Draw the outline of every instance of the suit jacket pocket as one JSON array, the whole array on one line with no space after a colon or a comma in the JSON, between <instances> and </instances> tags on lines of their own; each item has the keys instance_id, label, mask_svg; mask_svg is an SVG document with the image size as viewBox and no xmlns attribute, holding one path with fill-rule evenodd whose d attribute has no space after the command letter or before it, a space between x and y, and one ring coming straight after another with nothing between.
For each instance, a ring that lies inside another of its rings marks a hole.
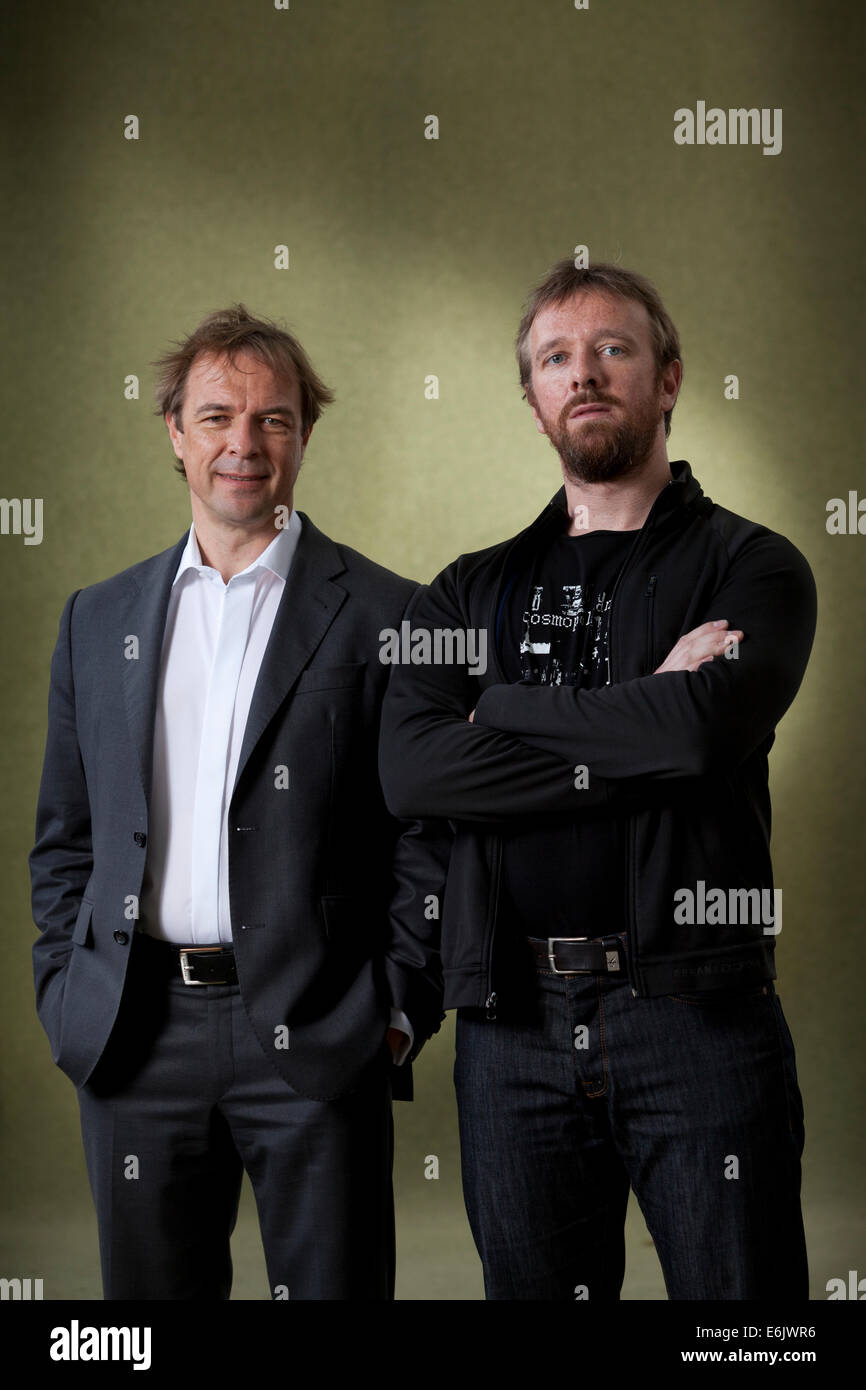
<instances>
[{"instance_id":1,"label":"suit jacket pocket","mask_svg":"<svg viewBox=\"0 0 866 1390\"><path fill-rule=\"evenodd\" d=\"M93 907L93 903L86 899L82 899L71 937L73 943L84 946L92 946L92 929L91 924Z\"/></svg>"},{"instance_id":2,"label":"suit jacket pocket","mask_svg":"<svg viewBox=\"0 0 866 1390\"><path fill-rule=\"evenodd\" d=\"M346 895L329 895L321 897L321 905L326 935L329 940L339 939L343 929L349 918L353 902L352 898Z\"/></svg>"},{"instance_id":3,"label":"suit jacket pocket","mask_svg":"<svg viewBox=\"0 0 866 1390\"><path fill-rule=\"evenodd\" d=\"M363 685L367 663L362 662L338 666L324 667L311 667L302 673L295 688L295 693L300 694L349 687L357 687Z\"/></svg>"}]
</instances>

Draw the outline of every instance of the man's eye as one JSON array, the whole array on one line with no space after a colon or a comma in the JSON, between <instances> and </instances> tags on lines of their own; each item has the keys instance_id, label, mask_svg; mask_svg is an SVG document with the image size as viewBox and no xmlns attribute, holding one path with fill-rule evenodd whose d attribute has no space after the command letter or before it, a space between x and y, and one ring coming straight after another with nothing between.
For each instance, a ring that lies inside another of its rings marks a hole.
<instances>
[{"instance_id":1,"label":"man's eye","mask_svg":"<svg viewBox=\"0 0 866 1390\"><path fill-rule=\"evenodd\" d=\"M265 423L271 422L281 426L285 425L284 421L278 417L265 417Z\"/></svg>"},{"instance_id":2,"label":"man's eye","mask_svg":"<svg viewBox=\"0 0 866 1390\"><path fill-rule=\"evenodd\" d=\"M603 352L610 353L622 354L624 350L620 347L615 345L606 345L602 350Z\"/></svg>"},{"instance_id":3,"label":"man's eye","mask_svg":"<svg viewBox=\"0 0 866 1390\"><path fill-rule=\"evenodd\" d=\"M557 352L552 354L548 357L547 362L554 365L558 365L557 359L564 359L565 354L561 352Z\"/></svg>"},{"instance_id":4,"label":"man's eye","mask_svg":"<svg viewBox=\"0 0 866 1390\"><path fill-rule=\"evenodd\" d=\"M208 422L213 421L226 419L227 417L223 415L214 415L209 417L205 417L204 422Z\"/></svg>"}]
</instances>

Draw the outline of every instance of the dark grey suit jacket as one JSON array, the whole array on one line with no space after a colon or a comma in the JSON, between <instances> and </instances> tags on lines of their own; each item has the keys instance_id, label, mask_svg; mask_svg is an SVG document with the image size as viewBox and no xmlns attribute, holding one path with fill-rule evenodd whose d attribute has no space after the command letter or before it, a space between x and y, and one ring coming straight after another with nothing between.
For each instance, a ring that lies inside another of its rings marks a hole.
<instances>
[{"instance_id":1,"label":"dark grey suit jacket","mask_svg":"<svg viewBox=\"0 0 866 1390\"><path fill-rule=\"evenodd\" d=\"M436 905L441 904L450 842L448 825L395 821L385 808L376 770L380 707L390 668L379 661L380 630L398 627L416 586L326 536L301 512L303 527L255 687L229 810L229 882L232 928L241 994L262 1048L292 1088L307 1096L330 1099L355 1088L378 1067L391 1068L395 1097L412 1098L410 1061L442 1020ZM146 859L154 725L162 640L171 588L187 535L166 551L68 598L51 667L48 732L31 864L33 917L41 933L33 948L37 1007L57 1064L80 1087L110 1044L130 960ZM392 1005L406 1012L416 1032L412 1053L403 1067L392 1067L385 1035ZM289 789L275 787L278 766L288 767Z\"/></svg>"}]
</instances>

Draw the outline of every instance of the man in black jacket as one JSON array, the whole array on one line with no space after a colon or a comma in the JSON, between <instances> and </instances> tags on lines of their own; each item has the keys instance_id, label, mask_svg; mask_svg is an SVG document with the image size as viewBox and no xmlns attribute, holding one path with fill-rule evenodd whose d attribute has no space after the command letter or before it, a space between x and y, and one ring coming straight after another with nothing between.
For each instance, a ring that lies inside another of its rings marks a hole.
<instances>
[{"instance_id":1,"label":"man in black jacket","mask_svg":"<svg viewBox=\"0 0 866 1390\"><path fill-rule=\"evenodd\" d=\"M781 893L772 886L767 754L804 674L815 629L815 588L806 560L787 540L710 502L684 461L668 463L666 441L682 372L678 335L654 288L644 278L610 265L576 270L568 260L555 267L529 299L517 342L521 381L538 427L560 455L564 486L533 525L506 543L459 558L418 595L407 613L412 664L395 666L384 707L380 766L387 802L395 815L447 817L456 829L441 925L446 1007L458 1009L456 1069L465 1199L490 1298L617 1299L624 1271L623 1224L630 1185L643 1209L672 1299L808 1298L808 1278L799 1193L804 1122L791 1039L774 986L774 945L782 924ZM442 658L442 634L465 636L462 650L486 654L472 665Z\"/></svg>"}]
</instances>

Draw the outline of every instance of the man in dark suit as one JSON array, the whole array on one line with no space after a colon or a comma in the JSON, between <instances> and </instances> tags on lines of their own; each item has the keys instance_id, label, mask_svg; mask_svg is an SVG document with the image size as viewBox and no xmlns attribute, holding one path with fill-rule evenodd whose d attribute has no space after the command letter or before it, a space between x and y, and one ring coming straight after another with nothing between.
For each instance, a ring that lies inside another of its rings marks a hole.
<instances>
[{"instance_id":1,"label":"man in dark suit","mask_svg":"<svg viewBox=\"0 0 866 1390\"><path fill-rule=\"evenodd\" d=\"M293 488L314 423L331 397L296 338L239 306L210 315L160 366L158 398L191 500L193 526L172 548L68 598L52 663L47 744L31 860L37 1005L55 1060L77 1086L88 1173L97 1210L105 1299L226 1299L231 1287L230 1241L244 1168L255 1191L272 1297L312 1299L392 1298L394 1285L391 1095L411 1099L411 1060L441 1022L441 982L435 938L449 841L441 827L393 820L385 809L377 774L378 717L389 668L380 661L380 631L397 627L416 586L325 536L293 503Z\"/></svg>"}]
</instances>

